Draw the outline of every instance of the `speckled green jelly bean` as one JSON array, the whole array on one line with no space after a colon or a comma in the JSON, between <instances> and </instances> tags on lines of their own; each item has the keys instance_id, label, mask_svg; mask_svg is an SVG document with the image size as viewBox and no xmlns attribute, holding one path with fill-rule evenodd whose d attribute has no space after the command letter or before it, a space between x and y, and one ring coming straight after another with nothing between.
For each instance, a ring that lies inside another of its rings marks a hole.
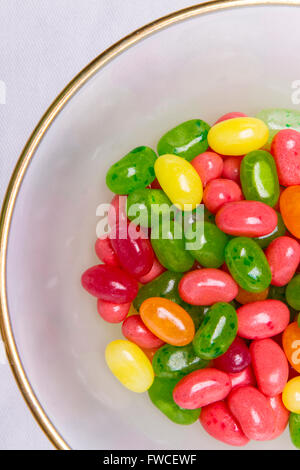
<instances>
[{"instance_id":1,"label":"speckled green jelly bean","mask_svg":"<svg viewBox=\"0 0 300 470\"><path fill-rule=\"evenodd\" d=\"M169 216L170 212L171 202L164 192L158 189L153 189L143 188L134 191L128 195L127 202L127 215L130 220L138 219L140 225L144 227L151 227L151 213L153 216L153 224L158 223L161 217Z\"/></svg>"},{"instance_id":2,"label":"speckled green jelly bean","mask_svg":"<svg viewBox=\"0 0 300 470\"><path fill-rule=\"evenodd\" d=\"M279 130L284 129L294 129L300 132L300 112L296 110L283 109L277 108L272 109L266 109L259 112L256 116L258 118L265 122L269 129L269 135L268 144L265 148L270 148L271 143L274 137Z\"/></svg>"},{"instance_id":3,"label":"speckled green jelly bean","mask_svg":"<svg viewBox=\"0 0 300 470\"><path fill-rule=\"evenodd\" d=\"M289 309L290 313L290 322L293 322L297 313L297 311L287 304L285 293L286 289L286 286L276 286L270 285L269 289L268 298L269 299L279 300L287 305Z\"/></svg>"},{"instance_id":4,"label":"speckled green jelly bean","mask_svg":"<svg viewBox=\"0 0 300 470\"><path fill-rule=\"evenodd\" d=\"M240 176L242 188L246 200L253 200L262 202L272 207L277 203L280 193L276 165L272 155L268 152L261 150L257 150L249 153L242 159L240 170Z\"/></svg>"},{"instance_id":5,"label":"speckled green jelly bean","mask_svg":"<svg viewBox=\"0 0 300 470\"><path fill-rule=\"evenodd\" d=\"M202 120L195 119L184 122L172 129L162 136L158 143L157 150L159 155L168 154L174 154L182 157L189 161L201 153L207 150L208 147L207 136L210 126Z\"/></svg>"},{"instance_id":6,"label":"speckled green jelly bean","mask_svg":"<svg viewBox=\"0 0 300 470\"><path fill-rule=\"evenodd\" d=\"M178 381L179 380L174 380L157 377L156 376L152 385L148 391L149 396L153 404L172 421L177 424L186 425L192 424L197 421L200 415L201 409L190 410L181 408L174 402L173 397L173 390Z\"/></svg>"},{"instance_id":7,"label":"speckled green jelly bean","mask_svg":"<svg viewBox=\"0 0 300 470\"><path fill-rule=\"evenodd\" d=\"M179 379L185 375L195 370L204 368L208 366L209 362L197 356L194 351L192 344L181 347L177 347L172 345L166 344L160 348L154 355L152 363L155 375L162 378Z\"/></svg>"},{"instance_id":8,"label":"speckled green jelly bean","mask_svg":"<svg viewBox=\"0 0 300 470\"><path fill-rule=\"evenodd\" d=\"M151 148L145 146L141 146L134 149L109 168L106 178L106 183L109 189L116 194L125 195L137 189L144 188L150 184L155 179L154 164L157 156Z\"/></svg>"},{"instance_id":9,"label":"speckled green jelly bean","mask_svg":"<svg viewBox=\"0 0 300 470\"><path fill-rule=\"evenodd\" d=\"M254 241L259 244L260 247L264 249L265 248L274 240L279 237L284 235L286 231L286 228L284 224L283 219L280 213L276 211L277 215L277 225L273 231L271 233L264 236L258 237L253 238Z\"/></svg>"},{"instance_id":10,"label":"speckled green jelly bean","mask_svg":"<svg viewBox=\"0 0 300 470\"><path fill-rule=\"evenodd\" d=\"M186 248L191 254L203 267L210 268L218 268L224 263L225 259L224 253L225 251L225 247L229 239L227 235L218 228L215 224L208 222L201 223L195 222L189 226L185 233L186 243ZM190 248L193 244L195 248Z\"/></svg>"},{"instance_id":11,"label":"speckled green jelly bean","mask_svg":"<svg viewBox=\"0 0 300 470\"><path fill-rule=\"evenodd\" d=\"M288 284L286 288L286 300L288 304L289 305L296 310L300 311L300 274L297 274Z\"/></svg>"},{"instance_id":12,"label":"speckled green jelly bean","mask_svg":"<svg viewBox=\"0 0 300 470\"><path fill-rule=\"evenodd\" d=\"M260 292L266 289L270 285L271 279L271 271L263 250L258 245L256 242L249 238L243 237L235 237L227 245L225 249L225 261L232 276L239 285L244 289L250 292Z\"/></svg>"},{"instance_id":13,"label":"speckled green jelly bean","mask_svg":"<svg viewBox=\"0 0 300 470\"><path fill-rule=\"evenodd\" d=\"M296 448L300 449L300 414L297 414L292 412L291 414L290 412L289 423L289 428L291 440L293 444Z\"/></svg>"},{"instance_id":14,"label":"speckled green jelly bean","mask_svg":"<svg viewBox=\"0 0 300 470\"><path fill-rule=\"evenodd\" d=\"M238 325L238 320L236 311L233 306L228 303L222 302L218 302L211 307L206 314L202 323L193 340L193 347L196 354L204 359L209 360L215 359L225 353L236 337Z\"/></svg>"}]
</instances>

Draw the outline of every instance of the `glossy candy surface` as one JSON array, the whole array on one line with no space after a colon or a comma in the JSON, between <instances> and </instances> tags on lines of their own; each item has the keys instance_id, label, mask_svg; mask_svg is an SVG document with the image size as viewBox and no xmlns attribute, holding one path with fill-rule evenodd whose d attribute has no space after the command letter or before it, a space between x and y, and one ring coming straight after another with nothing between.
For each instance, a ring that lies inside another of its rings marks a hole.
<instances>
[{"instance_id":1,"label":"glossy candy surface","mask_svg":"<svg viewBox=\"0 0 300 470\"><path fill-rule=\"evenodd\" d=\"M272 142L271 151L276 163L279 181L281 185L285 186L300 185L300 133L292 129L286 129L278 132Z\"/></svg>"},{"instance_id":2,"label":"glossy candy surface","mask_svg":"<svg viewBox=\"0 0 300 470\"><path fill-rule=\"evenodd\" d=\"M292 413L290 413L289 422L289 427L290 435L292 442L296 448L300 449L300 414Z\"/></svg>"},{"instance_id":3,"label":"glossy candy surface","mask_svg":"<svg viewBox=\"0 0 300 470\"><path fill-rule=\"evenodd\" d=\"M286 296L286 300L289 305L296 310L300 310L300 274L296 274L291 281L287 285L285 294Z\"/></svg>"},{"instance_id":4,"label":"glossy candy surface","mask_svg":"<svg viewBox=\"0 0 300 470\"><path fill-rule=\"evenodd\" d=\"M222 177L226 179L232 180L239 184L240 180L240 170L241 162L243 157L229 157L224 160L223 165Z\"/></svg>"},{"instance_id":5,"label":"glossy candy surface","mask_svg":"<svg viewBox=\"0 0 300 470\"><path fill-rule=\"evenodd\" d=\"M241 304L243 305L246 304L253 302L266 300L268 297L269 292L269 288L257 293L250 292L246 290L239 287L238 294L235 300Z\"/></svg>"},{"instance_id":6,"label":"glossy candy surface","mask_svg":"<svg viewBox=\"0 0 300 470\"><path fill-rule=\"evenodd\" d=\"M127 223L127 215L126 210L127 200L127 196L122 195L115 195L111 201L108 213L108 224L111 229L112 229L112 233L114 233L113 229L118 225L122 225Z\"/></svg>"},{"instance_id":7,"label":"glossy candy surface","mask_svg":"<svg viewBox=\"0 0 300 470\"><path fill-rule=\"evenodd\" d=\"M229 376L232 384L232 388L249 385L255 386L256 383L254 375L251 366L248 366L240 372L236 373L229 373Z\"/></svg>"},{"instance_id":8,"label":"glossy candy surface","mask_svg":"<svg viewBox=\"0 0 300 470\"><path fill-rule=\"evenodd\" d=\"M238 337L237 336L225 353L220 356L214 360L214 366L218 369L222 370L228 373L237 373L242 371L248 367L251 362L251 356L248 348L244 340Z\"/></svg>"},{"instance_id":9,"label":"glossy candy surface","mask_svg":"<svg viewBox=\"0 0 300 470\"><path fill-rule=\"evenodd\" d=\"M272 275L272 279L271 283L276 286L283 286L289 283L295 273L300 261L300 245L296 240L286 236L282 236L275 239L268 247L265 253L268 263L269 263Z\"/></svg>"},{"instance_id":10,"label":"glossy candy surface","mask_svg":"<svg viewBox=\"0 0 300 470\"><path fill-rule=\"evenodd\" d=\"M283 334L282 338L282 342L285 353L288 360L292 367L300 374L300 328L297 322L293 322L287 326Z\"/></svg>"},{"instance_id":11,"label":"glossy candy surface","mask_svg":"<svg viewBox=\"0 0 300 470\"><path fill-rule=\"evenodd\" d=\"M194 167L198 174L201 180L204 187L206 186L208 182L221 176L223 169L223 159L217 154L211 151L207 151L195 157L191 162L192 166Z\"/></svg>"},{"instance_id":12,"label":"glossy candy surface","mask_svg":"<svg viewBox=\"0 0 300 470\"><path fill-rule=\"evenodd\" d=\"M281 435L283 433L287 426L289 419L290 412L284 407L280 393L279 395L271 397L267 397L270 405L274 413L275 419L275 427L270 439L274 439Z\"/></svg>"},{"instance_id":13,"label":"glossy candy surface","mask_svg":"<svg viewBox=\"0 0 300 470\"><path fill-rule=\"evenodd\" d=\"M260 247L264 249L265 248L274 240L279 237L285 235L286 231L286 228L284 224L283 219L280 213L276 211L277 217L277 224L274 230L270 233L266 235L262 236L256 238L256 237L253 238Z\"/></svg>"},{"instance_id":14,"label":"glossy candy surface","mask_svg":"<svg viewBox=\"0 0 300 470\"><path fill-rule=\"evenodd\" d=\"M282 395L282 399L285 407L291 412L300 414L300 375L290 380L289 381L285 386Z\"/></svg>"},{"instance_id":15,"label":"glossy candy surface","mask_svg":"<svg viewBox=\"0 0 300 470\"><path fill-rule=\"evenodd\" d=\"M282 129L294 129L300 131L300 112L296 110L285 109L279 108L269 108L271 109L266 109L259 112L256 117L261 120L265 122L269 129L269 133L268 146L270 146L272 140L277 133Z\"/></svg>"},{"instance_id":16,"label":"glossy candy surface","mask_svg":"<svg viewBox=\"0 0 300 470\"><path fill-rule=\"evenodd\" d=\"M161 347L165 342L157 337L146 327L141 318L140 315L132 315L124 320L122 327L122 332L124 337L130 341L136 344L140 347L144 349L148 349Z\"/></svg>"},{"instance_id":17,"label":"glossy candy surface","mask_svg":"<svg viewBox=\"0 0 300 470\"><path fill-rule=\"evenodd\" d=\"M131 303L126 303L120 304L108 302L98 299L97 304L97 309L100 316L106 321L110 323L119 323L123 321L126 317L129 311Z\"/></svg>"},{"instance_id":18,"label":"glossy candy surface","mask_svg":"<svg viewBox=\"0 0 300 470\"><path fill-rule=\"evenodd\" d=\"M238 184L232 180L220 179L215 179L209 182L204 191L203 197L203 201L206 207L210 212L215 214L223 205L230 202L241 201L243 197L241 190Z\"/></svg>"},{"instance_id":19,"label":"glossy candy surface","mask_svg":"<svg viewBox=\"0 0 300 470\"><path fill-rule=\"evenodd\" d=\"M229 119L233 119L239 117L247 117L247 115L241 112L229 112L220 117L215 123L215 124L219 124L217 123L222 122Z\"/></svg>"},{"instance_id":20,"label":"glossy candy surface","mask_svg":"<svg viewBox=\"0 0 300 470\"><path fill-rule=\"evenodd\" d=\"M95 243L95 251L99 259L104 263L113 266L119 266L119 262L118 258L111 245L110 237L106 235L102 237L97 239Z\"/></svg>"},{"instance_id":21,"label":"glossy candy surface","mask_svg":"<svg viewBox=\"0 0 300 470\"><path fill-rule=\"evenodd\" d=\"M134 191L128 195L127 202L127 215L130 220L135 221L136 225L138 224L144 227L151 227L151 222L154 224L159 222L160 217L168 216L172 203L162 190L156 189L143 188ZM153 221L151 220L153 215Z\"/></svg>"},{"instance_id":22,"label":"glossy candy surface","mask_svg":"<svg viewBox=\"0 0 300 470\"><path fill-rule=\"evenodd\" d=\"M146 284L152 281L162 274L166 270L159 262L155 256L154 259L152 267L148 273L138 278L139 283L144 284Z\"/></svg>"},{"instance_id":23,"label":"glossy candy surface","mask_svg":"<svg viewBox=\"0 0 300 470\"><path fill-rule=\"evenodd\" d=\"M290 186L283 191L280 197L280 209L283 219L284 223L287 228L295 237L300 238L300 186Z\"/></svg>"}]
</instances>

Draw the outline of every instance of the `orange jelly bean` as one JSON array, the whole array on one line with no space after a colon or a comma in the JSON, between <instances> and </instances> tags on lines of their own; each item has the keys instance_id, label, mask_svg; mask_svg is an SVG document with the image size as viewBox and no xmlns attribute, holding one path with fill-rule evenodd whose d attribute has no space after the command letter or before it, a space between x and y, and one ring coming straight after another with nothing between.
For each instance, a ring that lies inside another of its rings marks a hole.
<instances>
[{"instance_id":1,"label":"orange jelly bean","mask_svg":"<svg viewBox=\"0 0 300 470\"><path fill-rule=\"evenodd\" d=\"M189 344L192 340L195 334L195 329L193 321L189 314L181 307L172 301L164 298L156 297L145 299L140 308L140 314L143 321L150 331L167 343L176 346L183 346Z\"/></svg>"},{"instance_id":2,"label":"orange jelly bean","mask_svg":"<svg viewBox=\"0 0 300 470\"><path fill-rule=\"evenodd\" d=\"M296 322L292 322L294 323L289 324L285 330L282 337L282 342L284 350L288 360L293 368L300 374L300 328Z\"/></svg>"},{"instance_id":3,"label":"orange jelly bean","mask_svg":"<svg viewBox=\"0 0 300 470\"><path fill-rule=\"evenodd\" d=\"M240 303L241 304L246 304L251 302L260 301L266 300L268 296L269 290L269 288L267 288L261 292L255 293L246 291L240 287L239 286L238 294L236 297L236 301Z\"/></svg>"},{"instance_id":4,"label":"orange jelly bean","mask_svg":"<svg viewBox=\"0 0 300 470\"><path fill-rule=\"evenodd\" d=\"M281 214L283 218L284 223L287 228L295 237L300 238L300 186L298 185L296 186L291 186L285 189L282 193L280 197L280 208Z\"/></svg>"}]
</instances>

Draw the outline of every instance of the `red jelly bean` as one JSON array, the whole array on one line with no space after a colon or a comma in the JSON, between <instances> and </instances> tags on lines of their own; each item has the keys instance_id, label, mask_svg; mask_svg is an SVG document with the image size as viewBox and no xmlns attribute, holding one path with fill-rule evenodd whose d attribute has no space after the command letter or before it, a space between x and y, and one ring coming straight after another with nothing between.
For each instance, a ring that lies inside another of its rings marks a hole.
<instances>
[{"instance_id":1,"label":"red jelly bean","mask_svg":"<svg viewBox=\"0 0 300 470\"><path fill-rule=\"evenodd\" d=\"M129 311L131 303L118 304L105 301L98 299L97 306L98 312L101 317L106 321L110 323L119 323L123 321L126 317Z\"/></svg>"},{"instance_id":2,"label":"red jelly bean","mask_svg":"<svg viewBox=\"0 0 300 470\"><path fill-rule=\"evenodd\" d=\"M267 398L258 390L251 386L237 387L229 394L228 401L228 405L231 412L237 420L246 436L250 439L262 441L270 439L275 429L275 416Z\"/></svg>"},{"instance_id":3,"label":"red jelly bean","mask_svg":"<svg viewBox=\"0 0 300 470\"><path fill-rule=\"evenodd\" d=\"M112 230L116 225L126 225L127 223L127 213L126 208L127 200L127 196L125 196L115 195L111 202L110 207L108 213L108 224Z\"/></svg>"},{"instance_id":4,"label":"red jelly bean","mask_svg":"<svg viewBox=\"0 0 300 470\"><path fill-rule=\"evenodd\" d=\"M142 348L148 349L161 347L165 343L151 332L146 326L139 315L133 315L124 320L122 327L122 332L125 338L133 342Z\"/></svg>"},{"instance_id":5,"label":"red jelly bean","mask_svg":"<svg viewBox=\"0 0 300 470\"><path fill-rule=\"evenodd\" d=\"M152 267L150 271L145 275L139 278L138 281L143 284L145 284L153 280L165 271L167 270L159 263L159 262L155 256L154 259Z\"/></svg>"},{"instance_id":6,"label":"red jelly bean","mask_svg":"<svg viewBox=\"0 0 300 470\"><path fill-rule=\"evenodd\" d=\"M226 120L235 118L240 117L247 117L247 115L241 112L229 112L222 116L216 121L214 125L218 123Z\"/></svg>"},{"instance_id":7,"label":"red jelly bean","mask_svg":"<svg viewBox=\"0 0 300 470\"><path fill-rule=\"evenodd\" d=\"M205 369L197 370L187 375L176 384L173 393L173 398L176 404L181 407L187 409L197 409L223 399L227 396L231 389L231 382L229 377L226 373L213 368L207 368Z\"/></svg>"},{"instance_id":8,"label":"red jelly bean","mask_svg":"<svg viewBox=\"0 0 300 470\"><path fill-rule=\"evenodd\" d=\"M250 350L252 361L252 365L258 386L259 390L266 396L274 396L282 393L284 387L288 379L289 369L288 362L284 353L278 344L271 339L256 340L251 343Z\"/></svg>"},{"instance_id":9,"label":"red jelly bean","mask_svg":"<svg viewBox=\"0 0 300 470\"><path fill-rule=\"evenodd\" d=\"M243 157L235 156L231 157L229 157L224 160L223 164L223 168L222 177L226 179L232 180L239 184L240 180L240 170L241 162Z\"/></svg>"},{"instance_id":10,"label":"red jelly bean","mask_svg":"<svg viewBox=\"0 0 300 470\"><path fill-rule=\"evenodd\" d=\"M232 389L233 388L240 386L251 385L256 385L256 383L254 375L251 366L248 366L248 367L241 371L242 372L234 373L230 373L229 376L231 380L232 385Z\"/></svg>"},{"instance_id":11,"label":"red jelly bean","mask_svg":"<svg viewBox=\"0 0 300 470\"><path fill-rule=\"evenodd\" d=\"M223 168L223 159L217 154L211 151L207 151L195 157L191 162L192 166L194 167L201 179L204 188L208 182L221 176Z\"/></svg>"},{"instance_id":12,"label":"red jelly bean","mask_svg":"<svg viewBox=\"0 0 300 470\"><path fill-rule=\"evenodd\" d=\"M271 269L272 277L271 285L279 286L283 286L289 283L296 271L300 261L300 245L295 239L285 236L281 236L271 242L266 251L266 256Z\"/></svg>"},{"instance_id":13,"label":"red jelly bean","mask_svg":"<svg viewBox=\"0 0 300 470\"><path fill-rule=\"evenodd\" d=\"M300 133L292 129L284 129L277 133L272 142L271 151L274 157L276 163L279 181L282 186L300 185Z\"/></svg>"},{"instance_id":14,"label":"red jelly bean","mask_svg":"<svg viewBox=\"0 0 300 470\"><path fill-rule=\"evenodd\" d=\"M251 356L248 348L245 342L241 338L237 337L233 342L229 348L225 353L214 360L214 366L219 369L228 373L234 373L239 372L246 368L250 364L251 360Z\"/></svg>"},{"instance_id":15,"label":"red jelly bean","mask_svg":"<svg viewBox=\"0 0 300 470\"><path fill-rule=\"evenodd\" d=\"M189 272L184 275L180 281L178 290L181 298L186 302L193 305L211 305L217 302L230 302L235 298L238 292L238 286L231 276L223 271L216 269L206 268L208 269L201 269Z\"/></svg>"},{"instance_id":16,"label":"red jelly bean","mask_svg":"<svg viewBox=\"0 0 300 470\"><path fill-rule=\"evenodd\" d=\"M113 249L111 245L111 242L109 236L105 235L102 237L97 239L96 243L95 244L95 251L100 260L104 263L113 266L119 266L119 261L116 254Z\"/></svg>"},{"instance_id":17,"label":"red jelly bean","mask_svg":"<svg viewBox=\"0 0 300 470\"><path fill-rule=\"evenodd\" d=\"M228 234L236 236L259 237L271 233L277 225L277 215L275 210L269 206L259 201L250 201L245 201L231 202L224 205L217 213L215 221L220 230Z\"/></svg>"},{"instance_id":18,"label":"red jelly bean","mask_svg":"<svg viewBox=\"0 0 300 470\"><path fill-rule=\"evenodd\" d=\"M240 426L231 413L226 403L222 401L218 401L202 408L200 416L200 421L203 427L209 435L220 441L233 446L242 446L247 444L249 440L245 435Z\"/></svg>"},{"instance_id":19,"label":"red jelly bean","mask_svg":"<svg viewBox=\"0 0 300 470\"><path fill-rule=\"evenodd\" d=\"M289 417L289 412L285 407L283 404L282 400L281 395L276 395L278 396L271 397L267 397L267 399L274 413L275 419L275 425L274 430L270 438L271 440L276 438L282 434L286 428L288 423Z\"/></svg>"},{"instance_id":20,"label":"red jelly bean","mask_svg":"<svg viewBox=\"0 0 300 470\"><path fill-rule=\"evenodd\" d=\"M242 192L238 184L231 180L227 179L214 179L208 183L204 191L203 196L203 201L206 207L210 212L215 213L226 203L238 201L241 201L243 198Z\"/></svg>"},{"instance_id":21,"label":"red jelly bean","mask_svg":"<svg viewBox=\"0 0 300 470\"><path fill-rule=\"evenodd\" d=\"M237 309L238 321L238 335L244 338L251 339L262 339L274 336L282 332L287 326L290 319L290 315L288 307L282 302L278 300L268 299L267 300L254 302L244 305Z\"/></svg>"},{"instance_id":22,"label":"red jelly bean","mask_svg":"<svg viewBox=\"0 0 300 470\"><path fill-rule=\"evenodd\" d=\"M90 268L84 272L81 279L83 287L92 295L105 301L115 303L130 303L136 297L138 290L138 282L128 274L120 269L119 268L107 265L98 265Z\"/></svg>"}]
</instances>

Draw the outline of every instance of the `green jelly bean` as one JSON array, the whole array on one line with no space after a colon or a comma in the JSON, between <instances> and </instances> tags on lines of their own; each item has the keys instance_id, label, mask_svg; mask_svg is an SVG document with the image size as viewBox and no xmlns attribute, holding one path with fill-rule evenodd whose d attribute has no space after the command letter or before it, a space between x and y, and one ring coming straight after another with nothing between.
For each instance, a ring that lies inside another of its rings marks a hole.
<instances>
[{"instance_id":1,"label":"green jelly bean","mask_svg":"<svg viewBox=\"0 0 300 470\"><path fill-rule=\"evenodd\" d=\"M191 254L203 267L210 268L218 268L225 262L225 247L229 239L227 235L218 228L215 224L208 222L201 223L195 222L189 226L185 233L186 243L186 248Z\"/></svg>"},{"instance_id":2,"label":"green jelly bean","mask_svg":"<svg viewBox=\"0 0 300 470\"><path fill-rule=\"evenodd\" d=\"M300 309L300 274L297 274L288 284L286 288L286 300L288 304L289 305L294 309L299 311Z\"/></svg>"},{"instance_id":3,"label":"green jelly bean","mask_svg":"<svg viewBox=\"0 0 300 470\"><path fill-rule=\"evenodd\" d=\"M289 423L289 429L291 440L293 444L296 448L300 449L300 414L297 414L292 412L291 414L290 412Z\"/></svg>"},{"instance_id":4,"label":"green jelly bean","mask_svg":"<svg viewBox=\"0 0 300 470\"><path fill-rule=\"evenodd\" d=\"M200 415L201 409L190 410L181 408L174 402L173 397L173 392L174 388L178 381L178 380L165 379L156 376L152 385L148 391L149 396L153 404L172 421L177 424L186 425L192 424L197 421Z\"/></svg>"},{"instance_id":5,"label":"green jelly bean","mask_svg":"<svg viewBox=\"0 0 300 470\"><path fill-rule=\"evenodd\" d=\"M265 122L269 129L269 135L268 144L267 148L270 148L271 143L274 137L280 130L285 129L293 129L300 132L300 112L295 110L275 108L270 109L266 109L259 112L256 116L258 118Z\"/></svg>"},{"instance_id":6,"label":"green jelly bean","mask_svg":"<svg viewBox=\"0 0 300 470\"><path fill-rule=\"evenodd\" d=\"M274 159L270 153L262 150L249 152L242 160L240 170L240 176L242 188L245 199L263 202L272 207L277 203L280 193L276 165Z\"/></svg>"},{"instance_id":7,"label":"green jelly bean","mask_svg":"<svg viewBox=\"0 0 300 470\"><path fill-rule=\"evenodd\" d=\"M157 156L151 148L145 146L141 146L134 149L109 168L106 177L106 183L109 189L116 194L125 195L137 189L144 188L150 184L155 179L154 164Z\"/></svg>"},{"instance_id":8,"label":"green jelly bean","mask_svg":"<svg viewBox=\"0 0 300 470\"><path fill-rule=\"evenodd\" d=\"M193 345L195 353L200 357L207 360L215 359L225 353L232 343L237 335L238 323L238 319L236 311L233 306L228 303L222 302L217 302L208 311L205 316L204 319L193 340Z\"/></svg>"},{"instance_id":9,"label":"green jelly bean","mask_svg":"<svg viewBox=\"0 0 300 470\"><path fill-rule=\"evenodd\" d=\"M172 203L163 191L158 189L154 189L142 188L143 189L138 189L129 194L127 200L127 215L130 220L139 220L136 225L140 225L144 227L151 227L151 224L158 223L161 218L168 217L170 214L170 210Z\"/></svg>"},{"instance_id":10,"label":"green jelly bean","mask_svg":"<svg viewBox=\"0 0 300 470\"><path fill-rule=\"evenodd\" d=\"M285 292L286 290L286 286L276 286L270 285L269 289L268 298L269 299L279 300L286 304L288 306L290 313L290 322L294 321L297 311L288 305L286 299Z\"/></svg>"},{"instance_id":11,"label":"green jelly bean","mask_svg":"<svg viewBox=\"0 0 300 470\"><path fill-rule=\"evenodd\" d=\"M286 228L284 224L283 219L280 213L276 211L277 215L277 225L274 230L270 233L264 236L258 237L253 238L254 241L259 244L260 247L264 249L265 248L274 240L279 237L284 235L286 232Z\"/></svg>"},{"instance_id":12,"label":"green jelly bean","mask_svg":"<svg viewBox=\"0 0 300 470\"><path fill-rule=\"evenodd\" d=\"M162 378L174 379L178 379L195 370L204 368L208 366L209 362L197 356L194 351L192 344L182 347L178 347L167 344L160 348L154 355L152 363L155 375Z\"/></svg>"},{"instance_id":13,"label":"green jelly bean","mask_svg":"<svg viewBox=\"0 0 300 470\"><path fill-rule=\"evenodd\" d=\"M163 135L158 144L157 149L159 155L168 154L173 154L178 155L184 158L188 161L190 161L199 154L204 152L208 149L207 135L210 127L205 121L194 119L182 123L169 131Z\"/></svg>"},{"instance_id":14,"label":"green jelly bean","mask_svg":"<svg viewBox=\"0 0 300 470\"><path fill-rule=\"evenodd\" d=\"M208 210L205 206L204 208L204 221L207 222L215 223L215 215L209 211Z\"/></svg>"},{"instance_id":15,"label":"green jelly bean","mask_svg":"<svg viewBox=\"0 0 300 470\"><path fill-rule=\"evenodd\" d=\"M232 276L239 285L244 289L250 292L260 292L266 289L271 284L271 271L265 255L263 251L253 239L244 237L234 237L227 245L225 249L225 260L228 268Z\"/></svg>"}]
</instances>

